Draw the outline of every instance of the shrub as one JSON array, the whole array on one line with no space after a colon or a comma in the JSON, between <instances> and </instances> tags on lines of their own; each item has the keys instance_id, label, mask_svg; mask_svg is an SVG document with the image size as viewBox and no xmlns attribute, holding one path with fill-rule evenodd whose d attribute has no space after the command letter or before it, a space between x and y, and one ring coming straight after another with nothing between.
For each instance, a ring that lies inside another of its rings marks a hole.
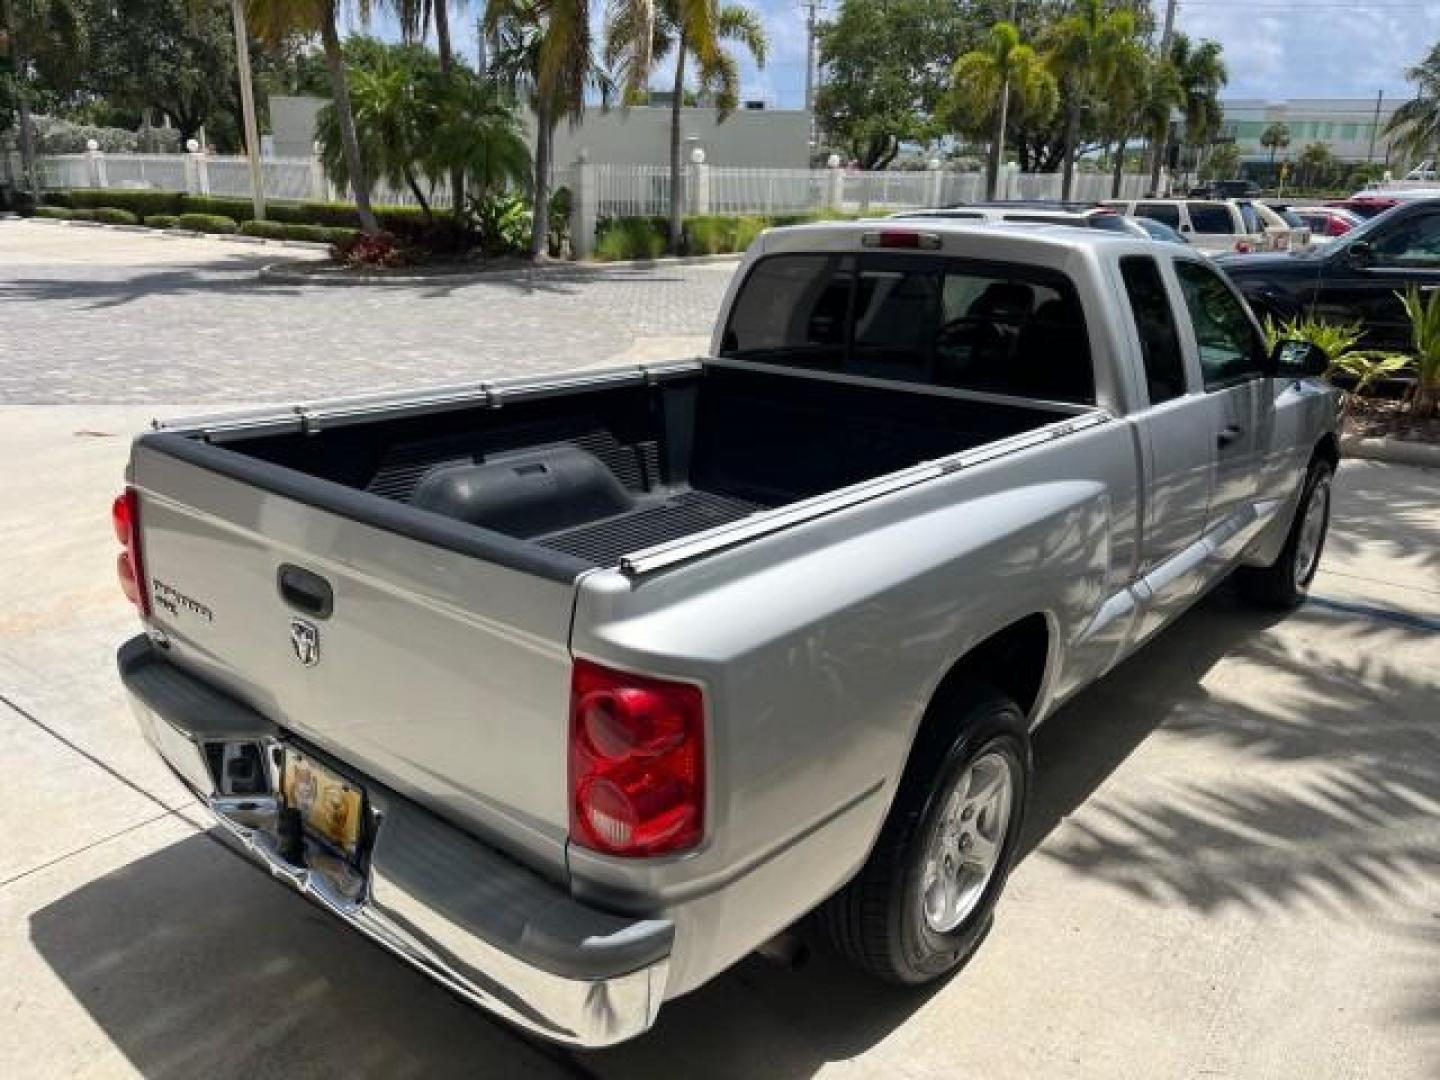
<instances>
[{"instance_id":1,"label":"shrub","mask_svg":"<svg viewBox=\"0 0 1440 1080\"><path fill-rule=\"evenodd\" d=\"M695 255L718 254L735 250L739 218L711 216L697 216L686 219L683 225L684 249L686 253Z\"/></svg>"},{"instance_id":2,"label":"shrub","mask_svg":"<svg viewBox=\"0 0 1440 1080\"><path fill-rule=\"evenodd\" d=\"M101 207L93 210L94 220L109 224L136 225L140 224L140 217L131 211L114 207Z\"/></svg>"},{"instance_id":3,"label":"shrub","mask_svg":"<svg viewBox=\"0 0 1440 1080\"><path fill-rule=\"evenodd\" d=\"M263 221L249 220L240 225L239 232L244 235L275 239L332 244L345 241L354 236L357 230L306 224L293 224L285 222L267 220Z\"/></svg>"},{"instance_id":4,"label":"shrub","mask_svg":"<svg viewBox=\"0 0 1440 1080\"><path fill-rule=\"evenodd\" d=\"M177 214L181 212L181 202L184 197L182 193L148 190L102 189L74 189L67 192L50 193L46 201L75 208L116 208L125 210L141 218L146 218L153 214Z\"/></svg>"},{"instance_id":5,"label":"shrub","mask_svg":"<svg viewBox=\"0 0 1440 1080\"><path fill-rule=\"evenodd\" d=\"M64 216L70 220L79 221L92 221L96 220L96 211L92 209L78 209L67 211Z\"/></svg>"},{"instance_id":6,"label":"shrub","mask_svg":"<svg viewBox=\"0 0 1440 1080\"><path fill-rule=\"evenodd\" d=\"M333 245L331 252L333 258L351 267L374 267L391 268L405 265L409 261L392 234L382 232L375 235L360 233Z\"/></svg>"},{"instance_id":7,"label":"shrub","mask_svg":"<svg viewBox=\"0 0 1440 1080\"><path fill-rule=\"evenodd\" d=\"M41 205L33 208L33 216L38 218L63 220L69 219L71 211L65 208L59 207Z\"/></svg>"},{"instance_id":8,"label":"shrub","mask_svg":"<svg viewBox=\"0 0 1440 1080\"><path fill-rule=\"evenodd\" d=\"M269 220L247 220L240 223L238 231L243 235L257 237L279 239L285 238L286 230L293 227L282 222Z\"/></svg>"},{"instance_id":9,"label":"shrub","mask_svg":"<svg viewBox=\"0 0 1440 1080\"><path fill-rule=\"evenodd\" d=\"M508 193L488 193L482 197L471 201L469 211L483 248L488 254L506 254L527 250L532 226L532 213L528 201L519 195Z\"/></svg>"},{"instance_id":10,"label":"shrub","mask_svg":"<svg viewBox=\"0 0 1440 1080\"><path fill-rule=\"evenodd\" d=\"M549 201L547 249L551 257L561 257L567 254L570 242L570 220L573 203L572 193L567 186L560 186L551 196Z\"/></svg>"},{"instance_id":11,"label":"shrub","mask_svg":"<svg viewBox=\"0 0 1440 1080\"><path fill-rule=\"evenodd\" d=\"M178 215L162 214L155 214L153 215L147 215L144 219L143 224L150 228L161 229L166 229L175 227L178 221Z\"/></svg>"},{"instance_id":12,"label":"shrub","mask_svg":"<svg viewBox=\"0 0 1440 1080\"><path fill-rule=\"evenodd\" d=\"M70 207L74 205L71 200L72 191L48 191L43 193L41 198L44 205L59 207Z\"/></svg>"},{"instance_id":13,"label":"shrub","mask_svg":"<svg viewBox=\"0 0 1440 1080\"><path fill-rule=\"evenodd\" d=\"M239 226L233 218L219 214L185 213L178 216L176 224L180 228L215 234L235 234Z\"/></svg>"},{"instance_id":14,"label":"shrub","mask_svg":"<svg viewBox=\"0 0 1440 1080\"><path fill-rule=\"evenodd\" d=\"M668 220L660 216L647 217L617 217L601 219L597 224L596 258L602 261L609 261L656 258L664 252L667 242Z\"/></svg>"},{"instance_id":15,"label":"shrub","mask_svg":"<svg viewBox=\"0 0 1440 1080\"><path fill-rule=\"evenodd\" d=\"M176 212L183 216L192 216L197 215L228 218L234 223L252 220L254 215L253 201L248 198L186 195L181 196Z\"/></svg>"}]
</instances>

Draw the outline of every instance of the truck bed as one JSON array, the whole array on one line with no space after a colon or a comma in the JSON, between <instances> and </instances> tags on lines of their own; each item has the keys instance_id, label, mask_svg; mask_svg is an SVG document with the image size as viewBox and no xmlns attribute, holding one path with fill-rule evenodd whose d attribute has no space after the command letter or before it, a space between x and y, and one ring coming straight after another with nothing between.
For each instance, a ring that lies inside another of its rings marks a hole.
<instances>
[{"instance_id":1,"label":"truck bed","mask_svg":"<svg viewBox=\"0 0 1440 1080\"><path fill-rule=\"evenodd\" d=\"M358 423L321 424L317 430L228 434L223 450L416 511L464 522L478 534L505 537L591 567L613 565L623 556L769 510L1050 424L1078 411L1069 407L863 381L837 382L799 373L711 362L682 376L599 388L583 387L511 401L484 399L468 406L410 416L403 409Z\"/></svg>"}]
</instances>

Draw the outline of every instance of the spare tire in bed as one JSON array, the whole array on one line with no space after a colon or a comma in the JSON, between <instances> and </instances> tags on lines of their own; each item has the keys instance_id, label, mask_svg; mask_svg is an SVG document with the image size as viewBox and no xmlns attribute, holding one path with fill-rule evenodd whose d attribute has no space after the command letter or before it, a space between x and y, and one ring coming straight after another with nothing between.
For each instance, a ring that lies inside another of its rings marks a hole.
<instances>
[{"instance_id":1,"label":"spare tire in bed","mask_svg":"<svg viewBox=\"0 0 1440 1080\"><path fill-rule=\"evenodd\" d=\"M431 470L419 482L410 500L413 506L516 537L529 538L569 528L627 511L636 500L596 456L573 446L554 446L490 457L486 462L444 465Z\"/></svg>"}]
</instances>

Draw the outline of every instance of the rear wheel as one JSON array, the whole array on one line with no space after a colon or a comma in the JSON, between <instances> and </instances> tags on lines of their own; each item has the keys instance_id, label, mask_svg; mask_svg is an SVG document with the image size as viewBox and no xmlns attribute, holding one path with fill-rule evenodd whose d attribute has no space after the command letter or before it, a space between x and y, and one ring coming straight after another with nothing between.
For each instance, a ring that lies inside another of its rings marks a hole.
<instances>
[{"instance_id":1,"label":"rear wheel","mask_svg":"<svg viewBox=\"0 0 1440 1080\"><path fill-rule=\"evenodd\" d=\"M1235 578L1243 598L1258 606L1283 609L1296 607L1304 600L1319 565L1329 525L1333 468L1328 461L1316 460L1310 464L1299 505L1284 547L1274 563L1264 568L1244 567L1237 570Z\"/></svg>"},{"instance_id":2,"label":"rear wheel","mask_svg":"<svg viewBox=\"0 0 1440 1080\"><path fill-rule=\"evenodd\" d=\"M890 813L868 861L855 878L820 910L821 924L838 951L857 966L888 981L911 985L933 980L963 964L983 940L1015 856L1031 770L1024 714L1014 702L990 688L976 687L949 694L936 707L946 709L956 720L948 737L918 739Z\"/></svg>"}]
</instances>

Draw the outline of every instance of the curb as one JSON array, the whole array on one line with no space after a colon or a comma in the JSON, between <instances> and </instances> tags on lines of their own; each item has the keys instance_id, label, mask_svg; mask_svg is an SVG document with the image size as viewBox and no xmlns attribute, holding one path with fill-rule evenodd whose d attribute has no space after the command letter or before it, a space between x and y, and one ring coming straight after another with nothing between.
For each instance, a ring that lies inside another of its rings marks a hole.
<instances>
[{"instance_id":1,"label":"curb","mask_svg":"<svg viewBox=\"0 0 1440 1080\"><path fill-rule=\"evenodd\" d=\"M1385 437L1366 437L1347 435L1340 438L1341 457L1433 468L1440 468L1440 444L1424 443Z\"/></svg>"},{"instance_id":2,"label":"curb","mask_svg":"<svg viewBox=\"0 0 1440 1080\"><path fill-rule=\"evenodd\" d=\"M249 236L238 234L205 233L200 231L175 228L167 229L158 229L140 225L117 224L88 221L73 221L61 219L29 217L7 212L0 217L55 226L106 229L172 239L201 239L258 246L288 247L310 250L329 251L330 244L326 243Z\"/></svg>"},{"instance_id":3,"label":"curb","mask_svg":"<svg viewBox=\"0 0 1440 1080\"><path fill-rule=\"evenodd\" d=\"M740 261L743 252L717 255L672 257L653 259L607 262L585 261L556 261L535 265L469 272L428 275L420 274L403 275L354 273L343 276L323 276L289 269L289 264L269 264L258 271L259 281L271 284L302 285L318 285L327 287L464 285L481 283L498 278L534 277L631 269L651 269L673 265L697 265Z\"/></svg>"}]
</instances>

